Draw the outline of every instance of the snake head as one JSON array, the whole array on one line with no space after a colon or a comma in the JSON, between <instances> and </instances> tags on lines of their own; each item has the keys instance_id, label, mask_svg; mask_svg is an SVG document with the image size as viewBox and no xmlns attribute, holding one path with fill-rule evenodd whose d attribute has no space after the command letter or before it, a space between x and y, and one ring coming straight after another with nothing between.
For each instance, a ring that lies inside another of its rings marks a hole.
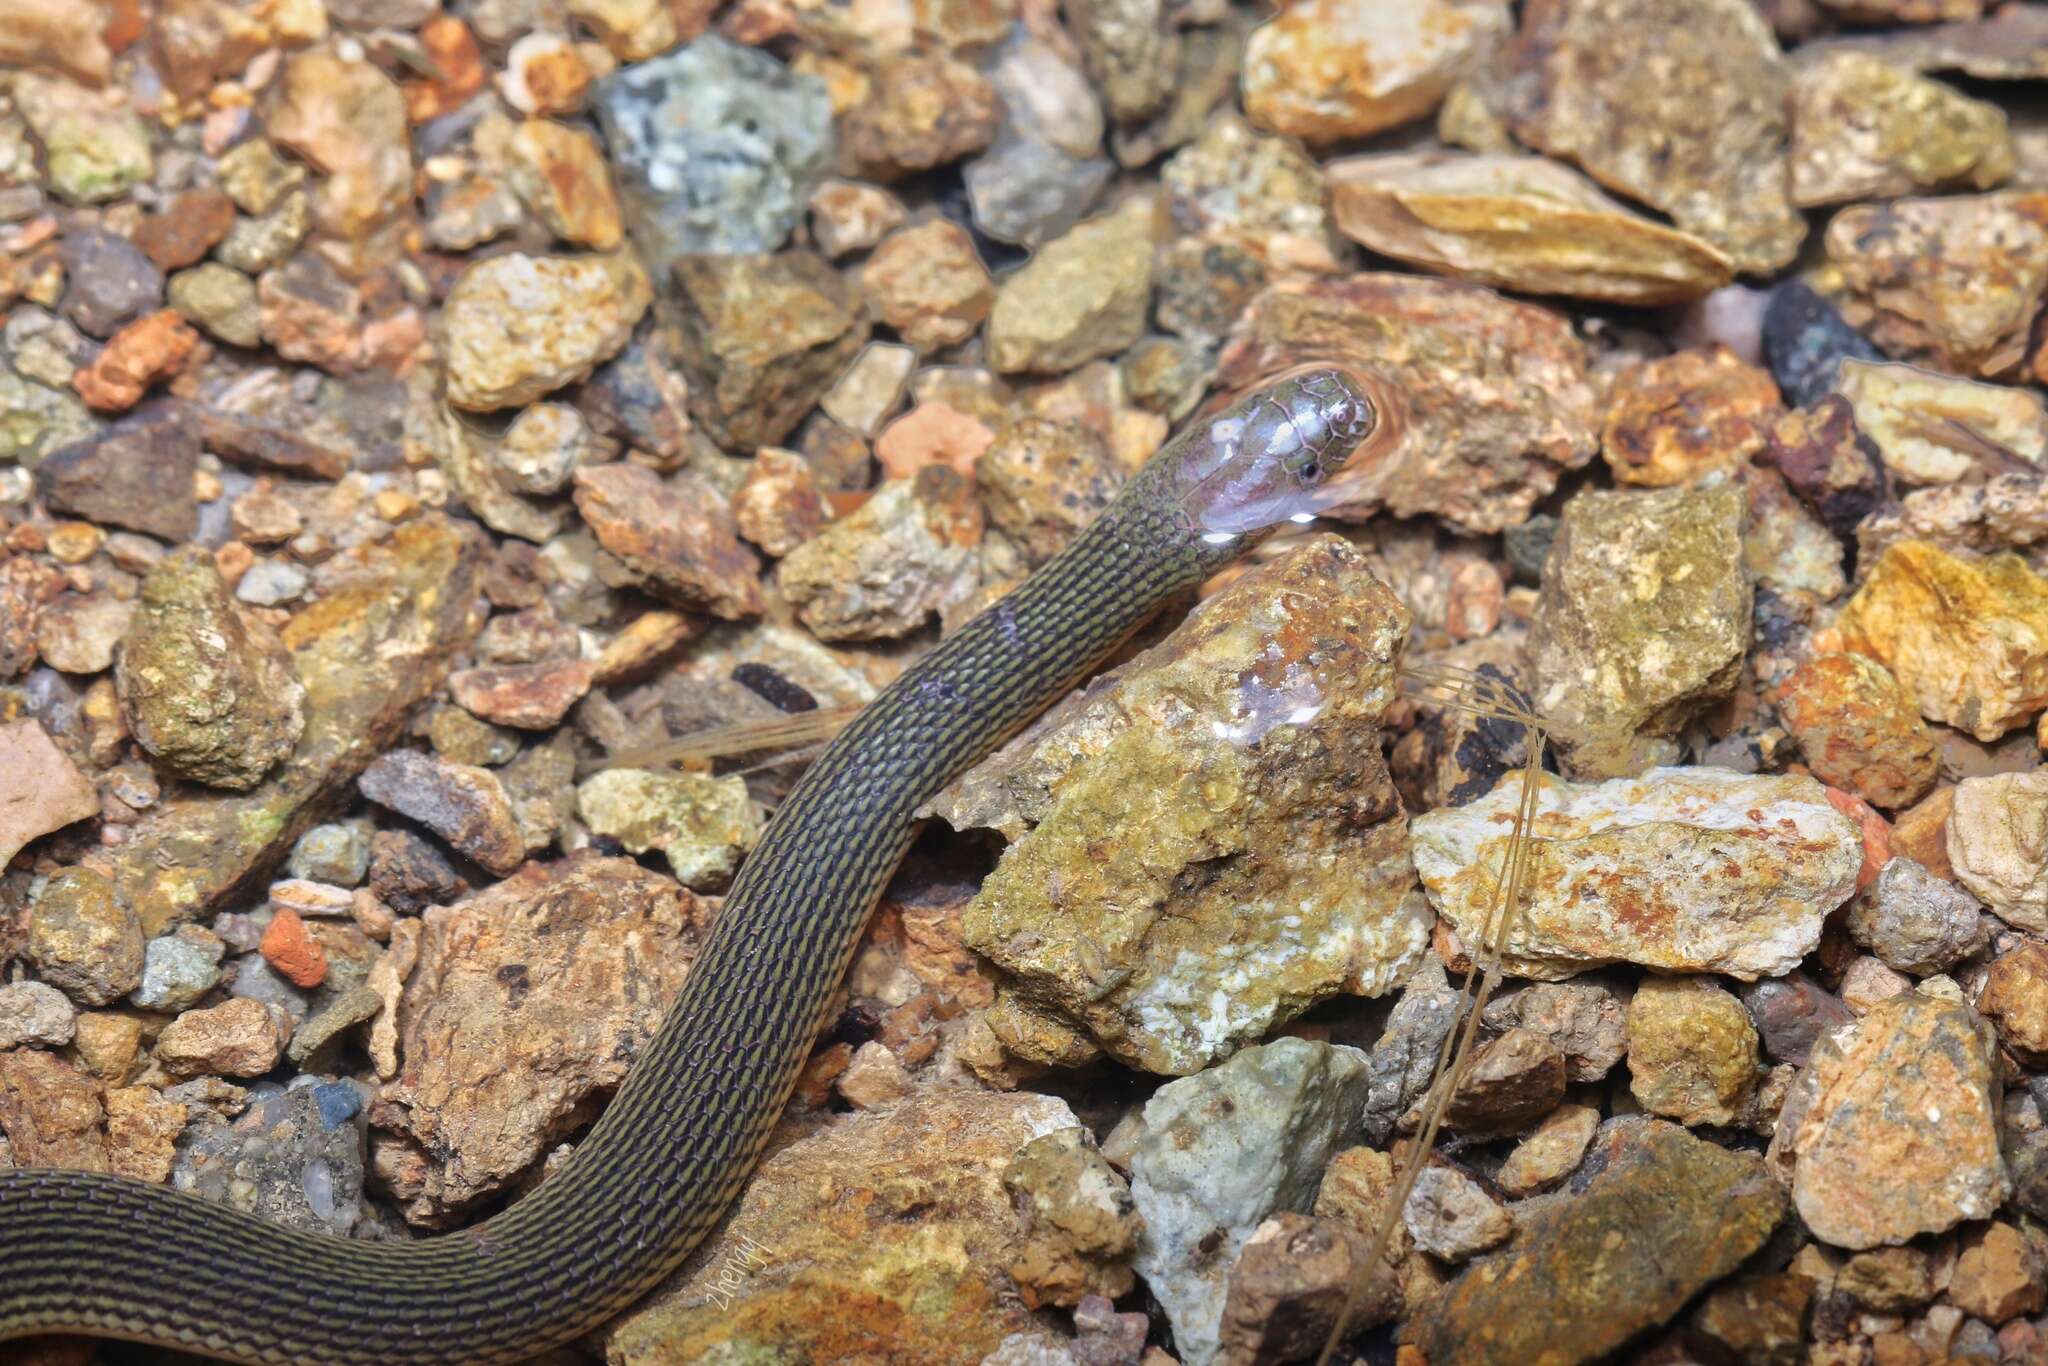
<instances>
[{"instance_id":1,"label":"snake head","mask_svg":"<svg viewBox=\"0 0 2048 1366\"><path fill-rule=\"evenodd\" d=\"M1297 372L1251 394L1185 432L1159 458L1173 462L1167 473L1177 487L1176 500L1192 526L1209 541L1228 541L1289 522L1311 520L1318 505L1317 492L1379 425L1378 411L1357 383L1336 368L1318 368Z\"/></svg>"}]
</instances>

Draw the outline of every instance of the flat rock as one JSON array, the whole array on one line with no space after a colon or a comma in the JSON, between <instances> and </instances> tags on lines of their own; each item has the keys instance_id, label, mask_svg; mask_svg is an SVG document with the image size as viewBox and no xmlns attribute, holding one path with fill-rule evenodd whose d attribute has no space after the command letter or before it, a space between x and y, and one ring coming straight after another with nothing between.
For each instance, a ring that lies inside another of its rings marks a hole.
<instances>
[{"instance_id":1,"label":"flat rock","mask_svg":"<svg viewBox=\"0 0 2048 1366\"><path fill-rule=\"evenodd\" d=\"M596 366L619 352L652 300L651 288L644 272L631 255L538 257L512 252L473 263L449 293L445 306L447 399L455 408L489 410L524 404L589 376Z\"/></svg>"},{"instance_id":2,"label":"flat rock","mask_svg":"<svg viewBox=\"0 0 2048 1366\"><path fill-rule=\"evenodd\" d=\"M1477 1263L1449 1287L1441 1303L1420 1322L1420 1346L1430 1361L1489 1366L1593 1361L1676 1315L1699 1290L1725 1276L1761 1247L1784 1215L1785 1199L1759 1159L1695 1139L1678 1126L1654 1119L1624 1118L1606 1125L1568 1189L1518 1208L1519 1237L1506 1251Z\"/></svg>"},{"instance_id":3,"label":"flat rock","mask_svg":"<svg viewBox=\"0 0 2048 1366\"><path fill-rule=\"evenodd\" d=\"M1000 283L988 319L986 337L990 367L1001 373L1062 373L1126 348L1143 334L1151 296L1153 244L1153 207L1141 196L1114 212L1082 223L1037 249L1030 261Z\"/></svg>"},{"instance_id":4,"label":"flat rock","mask_svg":"<svg viewBox=\"0 0 2048 1366\"><path fill-rule=\"evenodd\" d=\"M403 1136L417 1160L398 1163L394 1193L412 1222L437 1226L515 1179L588 1118L595 1100L613 1090L654 1033L708 927L709 908L671 881L625 860L585 856L529 869L456 905L426 911L418 958L397 1011L399 1075L380 1092L374 1115L378 1126Z\"/></svg>"},{"instance_id":5,"label":"flat rock","mask_svg":"<svg viewBox=\"0 0 2048 1366\"><path fill-rule=\"evenodd\" d=\"M1925 991L1907 991L1875 1005L1856 1023L1822 1037L1784 1104L1768 1159L1787 1181L1798 1213L1816 1237L1839 1248L1862 1249L1897 1243L1993 1215L2009 1190L1998 1138L1994 1036L1963 1002Z\"/></svg>"},{"instance_id":6,"label":"flat rock","mask_svg":"<svg viewBox=\"0 0 2048 1366\"><path fill-rule=\"evenodd\" d=\"M1155 1072L1186 1073L1205 1066L1332 994L1379 995L1407 976L1420 956L1429 929L1414 895L1399 802L1381 758L1377 728L1407 616L1346 543L1324 537L1235 581L1160 645L1080 692L937 799L932 808L957 829L992 826L1014 839L962 918L965 941L1015 977L1014 991L1084 1030L1121 1062Z\"/></svg>"},{"instance_id":7,"label":"flat rock","mask_svg":"<svg viewBox=\"0 0 2048 1366\"><path fill-rule=\"evenodd\" d=\"M1839 49L1798 67L1793 78L1790 165L1792 202L1802 207L1869 199L1892 199L1927 190L1989 190L2006 180L2014 171L2015 153L2005 114L1998 106L1965 96L1953 88L1866 53Z\"/></svg>"},{"instance_id":8,"label":"flat rock","mask_svg":"<svg viewBox=\"0 0 2048 1366\"><path fill-rule=\"evenodd\" d=\"M1946 851L1956 879L2009 925L2038 934L2048 933L2048 771L2039 770L1968 778L1957 784L1946 826Z\"/></svg>"},{"instance_id":9,"label":"flat rock","mask_svg":"<svg viewBox=\"0 0 2048 1366\"><path fill-rule=\"evenodd\" d=\"M148 406L90 435L49 452L37 469L37 487L51 510L177 542L189 539L198 529L198 511L192 487L200 451L199 433L179 405L168 403Z\"/></svg>"},{"instance_id":10,"label":"flat rock","mask_svg":"<svg viewBox=\"0 0 2048 1366\"><path fill-rule=\"evenodd\" d=\"M730 619L757 615L763 607L759 563L753 552L739 542L730 508L724 497L688 473L671 486L645 466L625 462L579 468L573 476L575 505L606 551L617 557L633 577L655 595L679 605Z\"/></svg>"},{"instance_id":11,"label":"flat rock","mask_svg":"<svg viewBox=\"0 0 2048 1366\"><path fill-rule=\"evenodd\" d=\"M0 726L0 853L0 868L30 841L72 823L98 815L100 806L97 790L51 740L37 720L21 720Z\"/></svg>"},{"instance_id":12,"label":"flat rock","mask_svg":"<svg viewBox=\"0 0 2048 1366\"><path fill-rule=\"evenodd\" d=\"M1977 382L1905 364L1868 362L1857 358L1842 359L1832 386L1849 403L1859 429L1875 447L1887 471L1902 484L1944 485L1967 480L1973 482L2041 463L2048 455L2048 404L2034 391L1998 384Z\"/></svg>"},{"instance_id":13,"label":"flat rock","mask_svg":"<svg viewBox=\"0 0 2048 1366\"><path fill-rule=\"evenodd\" d=\"M1860 833L1810 777L1749 776L1714 768L1653 769L1641 777L1580 786L1548 778L1535 817L1523 908L1508 932L1503 963L1508 973L1555 981L1596 966L1625 960L1669 972L1717 972L1747 981L1788 973L1816 946L1825 916L1852 894L1863 855ZM1459 808L1422 813L1411 821L1416 867L1433 903L1469 944L1483 943L1508 849L1512 814L1520 801L1522 777L1509 774L1489 796Z\"/></svg>"},{"instance_id":14,"label":"flat rock","mask_svg":"<svg viewBox=\"0 0 2048 1366\"><path fill-rule=\"evenodd\" d=\"M1402 517L1431 514L1467 531L1490 534L1522 523L1563 472L1583 465L1597 453L1601 391L1589 371L1590 357L1564 316L1535 305L1509 300L1478 286L1393 274L1363 273L1335 279L1280 281L1256 298L1219 357L1216 385L1227 392L1243 391L1294 365L1334 363L1367 380L1383 416L1371 447L1330 488L1348 499L1342 512L1362 517L1382 508Z\"/></svg>"}]
</instances>

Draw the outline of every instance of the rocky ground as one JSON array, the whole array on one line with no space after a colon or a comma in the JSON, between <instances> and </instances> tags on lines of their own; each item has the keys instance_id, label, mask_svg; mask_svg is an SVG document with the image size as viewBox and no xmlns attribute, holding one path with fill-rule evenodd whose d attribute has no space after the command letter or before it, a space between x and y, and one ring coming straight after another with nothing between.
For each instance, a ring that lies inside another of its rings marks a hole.
<instances>
[{"instance_id":1,"label":"rocky ground","mask_svg":"<svg viewBox=\"0 0 2048 1366\"><path fill-rule=\"evenodd\" d=\"M335 1235L396 1240L470 1223L546 1177L631 1067L810 744L940 637L1057 552L1182 418L1303 361L1350 367L1386 410L1336 516L1274 542L951 790L874 921L776 1143L724 1226L667 1286L573 1355L633 1366L696 1361L1121 1366L1310 1360L1355 1286L1349 1354L1375 1363L2048 1363L2048 118L2048 5L1915 0L1299 0L1278 14L1217 0L0 0L0 1163L115 1171ZM1467 975L1503 967L1433 1147L1417 1141ZM1532 743L1520 696L1548 736L1519 901L1497 920ZM156 1360L151 1353L49 1341L19 1360ZM606 760L734 726L682 763Z\"/></svg>"}]
</instances>

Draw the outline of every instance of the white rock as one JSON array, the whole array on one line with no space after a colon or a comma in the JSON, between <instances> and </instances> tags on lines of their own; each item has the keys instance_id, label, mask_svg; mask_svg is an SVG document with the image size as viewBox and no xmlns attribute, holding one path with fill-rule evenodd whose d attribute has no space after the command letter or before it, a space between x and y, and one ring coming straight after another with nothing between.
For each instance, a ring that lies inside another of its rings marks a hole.
<instances>
[{"instance_id":1,"label":"white rock","mask_svg":"<svg viewBox=\"0 0 2048 1366\"><path fill-rule=\"evenodd\" d=\"M76 1008L62 992L42 982L24 981L0 987L0 1050L26 1045L60 1047L71 1042L75 1031Z\"/></svg>"},{"instance_id":2,"label":"white rock","mask_svg":"<svg viewBox=\"0 0 2048 1366\"><path fill-rule=\"evenodd\" d=\"M1513 1217L1470 1175L1454 1167L1432 1165L1421 1172L1403 1210L1403 1222L1421 1249L1449 1263L1461 1263L1508 1240L1514 1230Z\"/></svg>"},{"instance_id":3,"label":"white rock","mask_svg":"<svg viewBox=\"0 0 2048 1366\"><path fill-rule=\"evenodd\" d=\"M2038 933L2048 933L2048 768L1966 779L1957 785L1946 835L1947 851L1959 881L2010 926Z\"/></svg>"}]
</instances>

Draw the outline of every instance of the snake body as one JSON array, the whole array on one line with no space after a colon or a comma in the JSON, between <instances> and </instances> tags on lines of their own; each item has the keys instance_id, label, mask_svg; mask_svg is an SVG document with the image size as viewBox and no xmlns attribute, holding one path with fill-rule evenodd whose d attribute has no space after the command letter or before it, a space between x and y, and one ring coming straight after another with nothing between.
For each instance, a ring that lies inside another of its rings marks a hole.
<instances>
[{"instance_id":1,"label":"snake body","mask_svg":"<svg viewBox=\"0 0 2048 1366\"><path fill-rule=\"evenodd\" d=\"M1164 604L1230 560L1273 521L1285 520L1375 424L1374 408L1344 376L1324 369L1282 380L1182 433L1132 478L1104 513L1028 580L934 648L860 712L799 781L743 867L664 1021L615 1098L567 1163L524 1199L470 1229L407 1243L371 1243L303 1233L157 1186L106 1175L52 1170L0 1170L0 1340L53 1331L133 1340L252 1363L439 1363L518 1360L585 1334L633 1303L676 1269L738 1193L779 1117L873 906L914 835L918 806L1071 686Z\"/></svg>"}]
</instances>

